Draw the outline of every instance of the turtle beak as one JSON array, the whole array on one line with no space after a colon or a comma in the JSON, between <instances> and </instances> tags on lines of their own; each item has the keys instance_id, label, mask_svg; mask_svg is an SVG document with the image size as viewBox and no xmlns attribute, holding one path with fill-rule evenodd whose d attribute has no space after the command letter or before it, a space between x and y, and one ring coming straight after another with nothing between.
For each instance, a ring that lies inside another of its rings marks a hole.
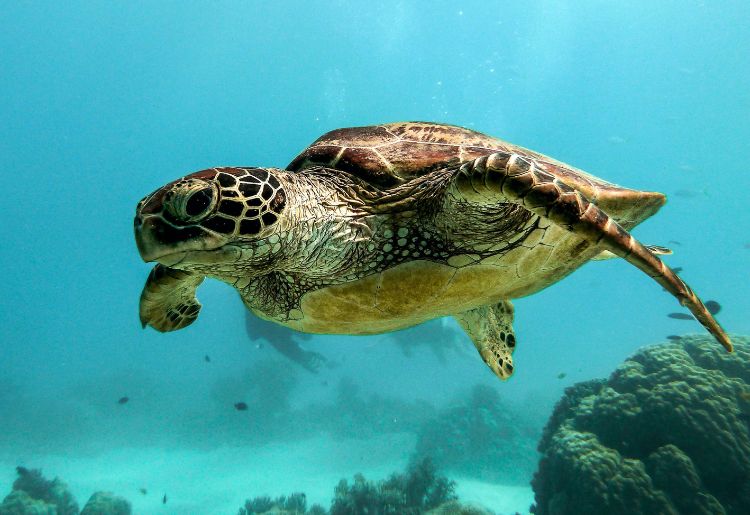
<instances>
[{"instance_id":1,"label":"turtle beak","mask_svg":"<svg viewBox=\"0 0 750 515\"><path fill-rule=\"evenodd\" d=\"M140 255L144 262L149 262L156 261L160 256L168 253L155 241L154 234L154 224L152 218L147 219L145 223L140 215L136 215L134 222L134 227L136 244Z\"/></svg>"},{"instance_id":2,"label":"turtle beak","mask_svg":"<svg viewBox=\"0 0 750 515\"><path fill-rule=\"evenodd\" d=\"M156 261L167 266L173 266L186 260L191 263L202 262L216 263L224 259L239 259L234 254L239 249L233 248L224 252L217 252L227 243L214 236L209 234L203 229L197 226L176 227L166 222L158 215L143 214L139 211L134 220L134 232L137 248L142 259L146 262Z\"/></svg>"},{"instance_id":3,"label":"turtle beak","mask_svg":"<svg viewBox=\"0 0 750 515\"><path fill-rule=\"evenodd\" d=\"M160 189L141 200L136 207L136 213L134 219L134 229L136 244L141 258L146 262L152 262L157 260L160 256L174 252L164 239L164 230L158 226L164 224L160 215L162 208L163 189Z\"/></svg>"},{"instance_id":4,"label":"turtle beak","mask_svg":"<svg viewBox=\"0 0 750 515\"><path fill-rule=\"evenodd\" d=\"M157 261L168 266L174 265L182 259L187 251L196 250L192 248L202 246L188 241L194 236L196 230L192 228L182 229L176 229L166 223L159 217L149 216L142 220L137 215L134 222L135 238L137 247L141 257L146 262L152 262Z\"/></svg>"}]
</instances>

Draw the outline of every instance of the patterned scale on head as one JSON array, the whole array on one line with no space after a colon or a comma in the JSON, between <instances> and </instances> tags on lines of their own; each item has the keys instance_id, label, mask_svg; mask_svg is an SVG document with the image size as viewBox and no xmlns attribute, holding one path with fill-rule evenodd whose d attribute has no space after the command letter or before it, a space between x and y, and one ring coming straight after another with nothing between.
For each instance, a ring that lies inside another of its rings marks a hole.
<instances>
[{"instance_id":1,"label":"patterned scale on head","mask_svg":"<svg viewBox=\"0 0 750 515\"><path fill-rule=\"evenodd\" d=\"M277 222L285 207L286 195L278 180L271 171L259 168L214 168L192 174L167 185L143 199L139 204L136 225L138 233L137 241L144 258L160 259L172 252L181 253L193 250L204 251L221 247L231 242L249 238L253 239L264 233Z\"/></svg>"},{"instance_id":2,"label":"patterned scale on head","mask_svg":"<svg viewBox=\"0 0 750 515\"><path fill-rule=\"evenodd\" d=\"M207 276L234 286L248 309L260 317L306 333L375 334L409 327L442 316L454 316L472 340L483 360L498 377L506 379L514 372L512 354L516 346L511 300L533 294L555 283L591 260L620 257L646 273L680 301L729 351L733 347L725 332L688 285L657 257L668 250L643 245L628 232L659 209L666 199L662 194L619 187L543 155L464 128L419 121L335 130L318 138L283 170L272 168L216 168L194 173L164 186L139 202L135 220L136 241L143 260L157 263L146 283L140 301L140 322L165 332L180 329L195 321L200 309L195 290Z\"/></svg>"}]
</instances>

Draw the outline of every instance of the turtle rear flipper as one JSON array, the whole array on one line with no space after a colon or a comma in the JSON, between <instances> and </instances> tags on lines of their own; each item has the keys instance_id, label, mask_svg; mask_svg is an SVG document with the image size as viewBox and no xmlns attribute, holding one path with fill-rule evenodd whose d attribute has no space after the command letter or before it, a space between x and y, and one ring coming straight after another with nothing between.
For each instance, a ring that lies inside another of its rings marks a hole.
<instances>
[{"instance_id":1,"label":"turtle rear flipper","mask_svg":"<svg viewBox=\"0 0 750 515\"><path fill-rule=\"evenodd\" d=\"M644 245L647 250L656 255L669 255L673 254L672 250L668 248L662 246L652 245ZM592 258L590 260L598 261L611 259L620 257L609 250L605 250L600 253Z\"/></svg>"},{"instance_id":2,"label":"turtle rear flipper","mask_svg":"<svg viewBox=\"0 0 750 515\"><path fill-rule=\"evenodd\" d=\"M544 170L531 159L507 152L497 152L463 164L457 169L448 193L471 202L490 204L509 202L519 205L539 216L543 217L603 250L607 250L628 261L651 277L677 298L728 351L732 352L732 345L728 336L690 287L657 257L605 212L549 169Z\"/></svg>"},{"instance_id":3,"label":"turtle rear flipper","mask_svg":"<svg viewBox=\"0 0 750 515\"><path fill-rule=\"evenodd\" d=\"M195 295L196 289L203 282L204 276L170 268L158 263L151 271L141 294L139 310L141 324L144 328L148 325L161 332L168 332L184 328L197 319L201 306Z\"/></svg>"},{"instance_id":4,"label":"turtle rear flipper","mask_svg":"<svg viewBox=\"0 0 750 515\"><path fill-rule=\"evenodd\" d=\"M507 380L512 374L514 369L512 356L516 343L512 325L514 314L514 308L510 301L501 301L500 303L490 306L482 306L455 316L456 319L472 340L483 360L500 379Z\"/></svg>"}]
</instances>

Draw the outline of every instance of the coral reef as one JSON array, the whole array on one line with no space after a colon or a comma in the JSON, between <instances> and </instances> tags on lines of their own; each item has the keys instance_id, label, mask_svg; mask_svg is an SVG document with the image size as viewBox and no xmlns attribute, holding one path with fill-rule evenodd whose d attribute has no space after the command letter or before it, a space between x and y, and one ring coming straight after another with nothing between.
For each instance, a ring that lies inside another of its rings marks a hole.
<instances>
[{"instance_id":1,"label":"coral reef","mask_svg":"<svg viewBox=\"0 0 750 515\"><path fill-rule=\"evenodd\" d=\"M0 506L0 515L76 515L80 512L78 506L73 496L68 490L66 485L58 478L51 480L44 479L40 469L30 469L21 466L17 467L18 478L14 481L11 493L5 498Z\"/></svg>"},{"instance_id":2,"label":"coral reef","mask_svg":"<svg viewBox=\"0 0 750 515\"><path fill-rule=\"evenodd\" d=\"M464 506L459 503L454 492L455 483L438 474L436 469L430 459L426 458L412 464L405 474L394 473L387 479L376 482L369 481L361 474L357 474L351 484L345 479L341 480L334 490L334 498L329 512L317 504L306 510L306 494L296 493L288 497L279 497L275 499L265 496L246 501L244 507L240 508L238 515L259 515L263 514L290 515L419 515L423 514L442 515L486 515L490 513L477 508Z\"/></svg>"},{"instance_id":3,"label":"coral reef","mask_svg":"<svg viewBox=\"0 0 750 515\"><path fill-rule=\"evenodd\" d=\"M510 484L527 484L534 471L538 458L535 448L538 436L531 423L525 422L521 414L504 403L497 390L479 383L458 403L437 413L423 423L418 432L415 454L416 459L429 455L439 468L480 478Z\"/></svg>"},{"instance_id":4,"label":"coral reef","mask_svg":"<svg viewBox=\"0 0 750 515\"><path fill-rule=\"evenodd\" d=\"M335 495L330 511L330 515L355 515L363 513L403 515L417 515L446 503L457 499L454 492L456 483L438 475L435 467L429 457L411 465L406 474L393 473L388 479L375 483L366 480L361 474L356 474L352 486L343 478L335 488Z\"/></svg>"},{"instance_id":5,"label":"coral reef","mask_svg":"<svg viewBox=\"0 0 750 515\"><path fill-rule=\"evenodd\" d=\"M323 431L342 437L353 438L365 438L389 433L414 432L429 418L435 414L434 406L426 402L418 400L408 401L394 397L388 397L373 393L364 396L359 385L349 377L343 377L336 386L336 396L333 402L311 404L304 416L297 417L309 424L308 432Z\"/></svg>"},{"instance_id":6,"label":"coral reef","mask_svg":"<svg viewBox=\"0 0 750 515\"><path fill-rule=\"evenodd\" d=\"M492 512L478 507L463 505L457 501L449 501L425 513L425 515L496 515Z\"/></svg>"},{"instance_id":7,"label":"coral reef","mask_svg":"<svg viewBox=\"0 0 750 515\"><path fill-rule=\"evenodd\" d=\"M215 403L213 416L224 416L235 422L231 424L223 424L219 429L225 429L231 433L221 435L225 442L233 438L246 443L250 437L257 437L265 440L289 433L286 422L293 414L291 403L291 397L298 383L299 375L286 361L277 358L259 360L241 374L221 378L212 386L211 397ZM245 403L250 416L239 419L231 408L240 401ZM202 429L207 432L216 431L217 418L211 418ZM237 420L243 420L240 425Z\"/></svg>"},{"instance_id":8,"label":"coral reef","mask_svg":"<svg viewBox=\"0 0 750 515\"><path fill-rule=\"evenodd\" d=\"M0 515L79 515L79 510L78 504L63 482L58 478L51 480L44 479L40 469L30 469L20 466L16 469L19 476L13 484L13 489L0 506ZM80 515L131 515L132 511L130 502L109 492L96 492L89 499Z\"/></svg>"},{"instance_id":9,"label":"coral reef","mask_svg":"<svg viewBox=\"0 0 750 515\"><path fill-rule=\"evenodd\" d=\"M79 515L131 515L132 509L130 502L123 498L115 495L110 492L96 492L90 498Z\"/></svg>"},{"instance_id":10,"label":"coral reef","mask_svg":"<svg viewBox=\"0 0 750 515\"><path fill-rule=\"evenodd\" d=\"M307 507L306 494L297 492L288 496L280 496L274 499L267 496L260 496L246 501L244 507L240 508L238 515L284 514L293 515L321 515L327 513L325 509L318 505L314 505L307 511Z\"/></svg>"},{"instance_id":11,"label":"coral reef","mask_svg":"<svg viewBox=\"0 0 750 515\"><path fill-rule=\"evenodd\" d=\"M539 450L543 455L532 483L536 502L531 510L538 515L659 513L664 514L750 514L750 339L735 337L735 353L729 354L718 348L710 337L690 336L668 343L642 349L619 366L607 380L588 381L568 388L564 398L557 404L540 441Z\"/></svg>"}]
</instances>

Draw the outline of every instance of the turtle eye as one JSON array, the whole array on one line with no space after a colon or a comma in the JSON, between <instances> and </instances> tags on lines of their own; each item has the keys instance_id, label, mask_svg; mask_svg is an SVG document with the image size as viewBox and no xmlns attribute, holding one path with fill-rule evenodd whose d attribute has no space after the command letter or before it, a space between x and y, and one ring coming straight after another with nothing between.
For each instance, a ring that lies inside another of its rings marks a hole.
<instances>
[{"instance_id":1,"label":"turtle eye","mask_svg":"<svg viewBox=\"0 0 750 515\"><path fill-rule=\"evenodd\" d=\"M165 196L164 203L166 209L169 214L177 220L181 222L194 222L199 221L206 217L213 210L217 203L217 192L214 185L205 181L193 179L189 179L175 184L170 192Z\"/></svg>"},{"instance_id":2,"label":"turtle eye","mask_svg":"<svg viewBox=\"0 0 750 515\"><path fill-rule=\"evenodd\" d=\"M187 200L185 206L185 210L187 215L192 218L199 217L207 212L207 211L211 206L213 199L213 190L210 188L205 188L190 195Z\"/></svg>"}]
</instances>

